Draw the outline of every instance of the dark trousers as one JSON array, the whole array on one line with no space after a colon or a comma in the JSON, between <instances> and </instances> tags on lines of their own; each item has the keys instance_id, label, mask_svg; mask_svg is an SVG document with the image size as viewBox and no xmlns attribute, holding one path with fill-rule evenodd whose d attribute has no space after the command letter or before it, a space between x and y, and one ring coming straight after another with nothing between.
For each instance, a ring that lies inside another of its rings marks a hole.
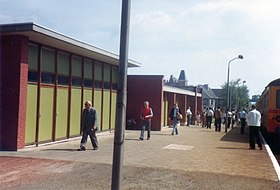
<instances>
[{"instance_id":1,"label":"dark trousers","mask_svg":"<svg viewBox=\"0 0 280 190\"><path fill-rule=\"evenodd\" d=\"M86 146L88 136L90 136L90 138L93 148L97 148L98 147L98 143L96 135L95 130L91 129L89 130L83 130L82 138L81 141L81 145L79 146L84 147L85 147L85 144Z\"/></svg>"},{"instance_id":2,"label":"dark trousers","mask_svg":"<svg viewBox=\"0 0 280 190\"><path fill-rule=\"evenodd\" d=\"M255 148L255 139L257 143L259 148L263 147L262 146L260 135L260 127L256 126L249 126L249 140L250 148L256 149Z\"/></svg>"},{"instance_id":3,"label":"dark trousers","mask_svg":"<svg viewBox=\"0 0 280 190\"><path fill-rule=\"evenodd\" d=\"M246 119L244 118L240 118L241 129L240 133L243 134L244 134L245 127L246 123Z\"/></svg>"},{"instance_id":4,"label":"dark trousers","mask_svg":"<svg viewBox=\"0 0 280 190\"><path fill-rule=\"evenodd\" d=\"M211 129L212 117L213 116L206 116L206 127Z\"/></svg>"},{"instance_id":5,"label":"dark trousers","mask_svg":"<svg viewBox=\"0 0 280 190\"><path fill-rule=\"evenodd\" d=\"M215 121L215 131L221 131L221 118L216 118Z\"/></svg>"}]
</instances>

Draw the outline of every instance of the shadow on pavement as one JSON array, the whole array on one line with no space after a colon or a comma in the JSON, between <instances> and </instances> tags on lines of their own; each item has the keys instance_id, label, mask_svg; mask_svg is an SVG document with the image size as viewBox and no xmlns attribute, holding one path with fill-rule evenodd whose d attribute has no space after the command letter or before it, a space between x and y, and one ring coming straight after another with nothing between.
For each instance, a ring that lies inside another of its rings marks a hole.
<instances>
[{"instance_id":1,"label":"shadow on pavement","mask_svg":"<svg viewBox=\"0 0 280 190\"><path fill-rule=\"evenodd\" d=\"M236 126L232 129L229 129L227 133L225 133L225 135L220 139L221 141L238 142L243 143L247 143L249 142L248 131L248 127L245 127L245 134L241 134L240 131L240 126Z\"/></svg>"},{"instance_id":2,"label":"shadow on pavement","mask_svg":"<svg viewBox=\"0 0 280 190\"><path fill-rule=\"evenodd\" d=\"M55 149L43 149L39 151L67 151L71 152L78 151L78 148L72 149L68 149L70 148L66 149L66 148L63 149L59 148L61 149L57 148Z\"/></svg>"}]
</instances>

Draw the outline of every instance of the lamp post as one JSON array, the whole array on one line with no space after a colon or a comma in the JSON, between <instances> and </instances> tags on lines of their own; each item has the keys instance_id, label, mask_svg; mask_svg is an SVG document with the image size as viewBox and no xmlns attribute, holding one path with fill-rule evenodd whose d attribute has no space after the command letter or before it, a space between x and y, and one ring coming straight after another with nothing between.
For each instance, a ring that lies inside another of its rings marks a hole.
<instances>
[{"instance_id":1,"label":"lamp post","mask_svg":"<svg viewBox=\"0 0 280 190\"><path fill-rule=\"evenodd\" d=\"M232 59L228 62L228 67L227 82L227 107L226 114L226 118L225 125L226 123L225 128L225 133L227 133L228 123L229 125L228 120L228 111L230 107L230 102L229 87L229 81L230 67L230 63L235 60L238 59L243 59L243 56L242 55L238 55L238 56Z\"/></svg>"}]
</instances>

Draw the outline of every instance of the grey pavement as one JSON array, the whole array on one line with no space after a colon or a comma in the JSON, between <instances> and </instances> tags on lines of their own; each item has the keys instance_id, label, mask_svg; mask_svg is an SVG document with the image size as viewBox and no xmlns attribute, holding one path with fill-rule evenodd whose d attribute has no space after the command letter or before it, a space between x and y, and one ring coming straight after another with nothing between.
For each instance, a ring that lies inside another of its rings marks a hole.
<instances>
[{"instance_id":1,"label":"grey pavement","mask_svg":"<svg viewBox=\"0 0 280 190\"><path fill-rule=\"evenodd\" d=\"M125 131L123 180L123 189L280 189L278 178L265 146L263 150L249 150L248 139L248 132L246 128L246 135L239 134L240 128L236 127L226 133L222 127L222 132L215 132L214 129L206 129L199 126L179 126L179 135L171 136L171 128L164 127L162 131L152 131L151 139L142 141L139 140L140 131ZM60 143L37 147L32 147L26 148L17 152L0 152L0 167L4 168L0 175L0 190L6 187L18 189L18 185L15 180L20 181L22 189L110 189L114 133L112 132L98 133L99 147L98 151L93 150L89 140L86 151L76 151L79 146L80 138ZM15 162L19 164L24 161L26 171L28 170L35 175L30 175L23 169L19 169L13 166ZM80 182L88 178L95 179L99 178L90 182ZM46 181L41 181L37 178L45 176ZM31 180L26 180L23 176L28 176ZM48 178L54 182L52 183L47 182Z\"/></svg>"}]
</instances>

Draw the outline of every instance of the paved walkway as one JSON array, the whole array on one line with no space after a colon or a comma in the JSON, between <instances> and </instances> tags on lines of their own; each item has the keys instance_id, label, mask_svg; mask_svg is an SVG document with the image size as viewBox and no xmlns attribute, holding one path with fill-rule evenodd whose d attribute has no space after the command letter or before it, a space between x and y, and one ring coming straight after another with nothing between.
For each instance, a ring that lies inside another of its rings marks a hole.
<instances>
[{"instance_id":1,"label":"paved walkway","mask_svg":"<svg viewBox=\"0 0 280 190\"><path fill-rule=\"evenodd\" d=\"M152 131L151 140L139 141L139 131L126 131L124 149L124 167L143 168L155 168L184 172L195 172L208 173L216 175L238 176L240 178L244 177L256 180L266 180L262 183L273 182L277 185L278 178L265 146L263 150L249 150L248 148L248 131L245 131L247 134L243 135L239 134L240 128L236 127L225 134L223 127L221 132L215 132L214 129L206 129L199 126L193 126L189 127L183 126L179 126L179 135L171 136L171 128L166 127L161 131ZM107 132L98 134L99 144L99 150L93 152L90 141L87 145L87 151L76 151L79 146L80 138L66 142L43 146L30 148L26 148L17 152L0 152L0 167L4 167L4 163L6 162L4 171L10 173L9 178L16 174L15 168L7 167L12 164L12 158L17 157L17 161L20 158L35 158L52 160L53 162L43 169L55 169L60 171L69 170L69 167L63 167L58 164L61 161L69 162L70 165L74 163L82 163L86 164L90 163L107 165L111 167L112 162L113 144L113 139L114 133ZM0 181L3 180L7 182L12 182L12 180L7 180L7 175L1 172L0 177ZM127 187L127 189L139 189L135 186L132 188ZM221 185L218 189L224 189ZM33 159L34 165L36 164Z\"/></svg>"}]
</instances>

